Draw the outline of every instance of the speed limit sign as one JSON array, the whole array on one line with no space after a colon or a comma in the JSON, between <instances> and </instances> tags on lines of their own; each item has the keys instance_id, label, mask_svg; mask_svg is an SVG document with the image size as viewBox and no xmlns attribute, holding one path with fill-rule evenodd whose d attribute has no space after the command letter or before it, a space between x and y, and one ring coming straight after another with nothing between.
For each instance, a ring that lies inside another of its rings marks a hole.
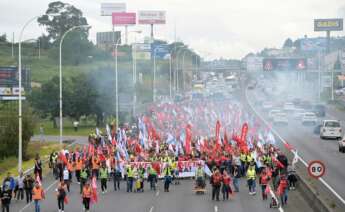
<instances>
[{"instance_id":1,"label":"speed limit sign","mask_svg":"<svg viewBox=\"0 0 345 212\"><path fill-rule=\"evenodd\" d=\"M322 177L325 173L325 165L320 161L311 161L310 163L309 161L308 168L308 172L311 177L315 178L319 179L318 178Z\"/></svg>"}]
</instances>

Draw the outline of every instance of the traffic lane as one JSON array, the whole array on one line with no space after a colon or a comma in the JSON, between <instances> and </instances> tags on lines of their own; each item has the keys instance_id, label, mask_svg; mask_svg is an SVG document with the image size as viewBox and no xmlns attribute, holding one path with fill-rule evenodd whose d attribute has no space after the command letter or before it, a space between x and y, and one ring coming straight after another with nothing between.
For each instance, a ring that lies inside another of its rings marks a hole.
<instances>
[{"instance_id":1,"label":"traffic lane","mask_svg":"<svg viewBox=\"0 0 345 212\"><path fill-rule=\"evenodd\" d=\"M211 195L212 189L209 183L207 181L206 193L203 195L198 195L193 192L194 181L190 180L185 180L181 181L181 185L173 185L170 192L164 192L159 194L151 212L201 212L205 211L212 212L234 211L239 212L249 212L247 211L263 212L270 211L269 204L271 200L263 201L261 198L261 189L257 181L257 193L254 197L248 194L248 189L245 178L240 179L240 192L230 196L230 200L226 201L222 201L222 194L221 192L220 199L221 201L211 201ZM285 212L296 211L311 212L313 211L307 203L303 199L301 195L296 191L291 191L289 194L289 204L283 208Z\"/></svg>"},{"instance_id":2,"label":"traffic lane","mask_svg":"<svg viewBox=\"0 0 345 212\"><path fill-rule=\"evenodd\" d=\"M148 191L141 193L129 193L125 192L126 186L124 181L121 182L121 191L114 191L113 186L113 181L108 181L108 192L104 194L101 193L100 184L98 181L98 199L97 203L91 205L91 211L115 211L120 210L124 212L134 212L138 211L149 212L149 206L151 205L156 193L153 191ZM65 207L65 211L83 211L82 199L79 193L80 186L76 183L71 183L71 192L67 193L68 198L69 202ZM41 211L48 212L56 212L58 208L56 196L56 192L57 182L46 194L46 199L41 202ZM32 204L22 212L27 212L34 211L34 205Z\"/></svg>"},{"instance_id":3,"label":"traffic lane","mask_svg":"<svg viewBox=\"0 0 345 212\"><path fill-rule=\"evenodd\" d=\"M326 168L326 172L324 177L323 177L325 181L331 185L334 190L344 198L345 196L345 186L344 182L345 176L345 169L341 168L344 167L345 154L338 152L338 145L336 140L321 140L318 135L314 135L306 130L304 127L289 127L285 127L275 128L282 138L291 144L295 148L297 149L299 154L302 158L308 162L312 160L320 160L325 164Z\"/></svg>"}]
</instances>

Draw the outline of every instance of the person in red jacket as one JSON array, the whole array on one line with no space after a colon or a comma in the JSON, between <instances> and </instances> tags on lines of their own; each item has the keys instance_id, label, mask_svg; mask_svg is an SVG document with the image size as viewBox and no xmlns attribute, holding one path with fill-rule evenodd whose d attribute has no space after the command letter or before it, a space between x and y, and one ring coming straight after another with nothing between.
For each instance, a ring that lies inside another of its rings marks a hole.
<instances>
[{"instance_id":1,"label":"person in red jacket","mask_svg":"<svg viewBox=\"0 0 345 212\"><path fill-rule=\"evenodd\" d=\"M267 169L263 169L260 177L259 182L261 186L262 190L262 198L263 200L267 200L267 196L266 189L268 185L268 183L270 179L270 178L266 170Z\"/></svg>"},{"instance_id":2,"label":"person in red jacket","mask_svg":"<svg viewBox=\"0 0 345 212\"><path fill-rule=\"evenodd\" d=\"M282 175L279 180L278 185L277 192L280 197L282 206L286 205L287 204L288 196L288 181L285 175Z\"/></svg>"},{"instance_id":3,"label":"person in red jacket","mask_svg":"<svg viewBox=\"0 0 345 212\"><path fill-rule=\"evenodd\" d=\"M228 200L229 198L229 193L232 194L232 190L230 184L231 186L231 178L229 174L228 174L226 170L224 170L223 173L222 179L223 185L222 189L223 197L223 201Z\"/></svg>"},{"instance_id":4,"label":"person in red jacket","mask_svg":"<svg viewBox=\"0 0 345 212\"><path fill-rule=\"evenodd\" d=\"M218 202L219 200L220 189L222 181L222 176L219 171L218 169L215 169L214 173L212 174L210 184L211 182L212 188L212 201L213 199L214 201L215 197Z\"/></svg>"}]
</instances>

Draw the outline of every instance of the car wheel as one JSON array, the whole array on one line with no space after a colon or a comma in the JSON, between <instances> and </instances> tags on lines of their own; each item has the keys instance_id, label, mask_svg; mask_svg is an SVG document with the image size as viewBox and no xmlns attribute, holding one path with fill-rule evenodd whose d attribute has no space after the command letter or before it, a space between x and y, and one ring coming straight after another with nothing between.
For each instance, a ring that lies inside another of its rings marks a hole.
<instances>
[{"instance_id":1,"label":"car wheel","mask_svg":"<svg viewBox=\"0 0 345 212\"><path fill-rule=\"evenodd\" d=\"M320 134L320 139L323 140L325 138L321 135Z\"/></svg>"}]
</instances>

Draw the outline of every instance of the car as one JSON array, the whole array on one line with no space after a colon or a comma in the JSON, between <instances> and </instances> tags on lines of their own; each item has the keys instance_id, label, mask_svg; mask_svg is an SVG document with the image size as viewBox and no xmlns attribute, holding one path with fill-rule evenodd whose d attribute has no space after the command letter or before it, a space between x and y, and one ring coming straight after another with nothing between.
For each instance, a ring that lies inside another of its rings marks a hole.
<instances>
[{"instance_id":1,"label":"car","mask_svg":"<svg viewBox=\"0 0 345 212\"><path fill-rule=\"evenodd\" d=\"M324 120L321 125L320 134L320 138L322 139L331 138L340 139L342 136L342 129L340 123L340 121L336 120Z\"/></svg>"},{"instance_id":2,"label":"car","mask_svg":"<svg viewBox=\"0 0 345 212\"><path fill-rule=\"evenodd\" d=\"M304 109L298 108L294 110L293 117L295 120L301 120L306 111Z\"/></svg>"},{"instance_id":3,"label":"car","mask_svg":"<svg viewBox=\"0 0 345 212\"><path fill-rule=\"evenodd\" d=\"M295 107L293 103L289 102L288 102L284 104L284 110L288 112L294 111L295 109Z\"/></svg>"},{"instance_id":4,"label":"car","mask_svg":"<svg viewBox=\"0 0 345 212\"><path fill-rule=\"evenodd\" d=\"M326 107L324 105L318 104L316 105L314 105L312 111L319 117L324 117L326 114Z\"/></svg>"},{"instance_id":5,"label":"car","mask_svg":"<svg viewBox=\"0 0 345 212\"><path fill-rule=\"evenodd\" d=\"M339 147L339 152L345 153L345 135L343 138L338 141Z\"/></svg>"},{"instance_id":6,"label":"car","mask_svg":"<svg viewBox=\"0 0 345 212\"><path fill-rule=\"evenodd\" d=\"M339 95L344 95L345 93L345 88L342 88L335 90L335 94L341 96Z\"/></svg>"},{"instance_id":7,"label":"car","mask_svg":"<svg viewBox=\"0 0 345 212\"><path fill-rule=\"evenodd\" d=\"M288 121L287 114L282 112L280 113L276 113L273 117L273 124L276 125L281 124L288 125Z\"/></svg>"},{"instance_id":8,"label":"car","mask_svg":"<svg viewBox=\"0 0 345 212\"><path fill-rule=\"evenodd\" d=\"M274 110L270 110L268 114L268 118L269 120L273 120L274 115L278 113L279 113L283 112L281 110L273 109Z\"/></svg>"},{"instance_id":9,"label":"car","mask_svg":"<svg viewBox=\"0 0 345 212\"><path fill-rule=\"evenodd\" d=\"M272 108L273 107L273 103L268 101L264 102L263 101L262 106L263 110L268 110Z\"/></svg>"},{"instance_id":10,"label":"car","mask_svg":"<svg viewBox=\"0 0 345 212\"><path fill-rule=\"evenodd\" d=\"M302 123L303 125L308 124L316 125L317 121L317 117L316 117L315 113L311 112L305 112L303 115L302 119Z\"/></svg>"}]
</instances>

